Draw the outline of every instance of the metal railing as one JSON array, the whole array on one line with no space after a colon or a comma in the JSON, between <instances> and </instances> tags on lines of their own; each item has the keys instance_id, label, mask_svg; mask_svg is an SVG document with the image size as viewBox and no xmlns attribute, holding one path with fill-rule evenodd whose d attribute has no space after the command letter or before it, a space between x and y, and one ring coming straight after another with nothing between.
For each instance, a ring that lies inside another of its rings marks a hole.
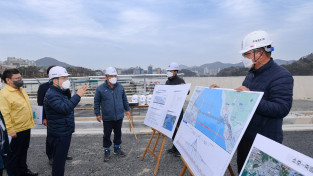
<instances>
[{"instance_id":1,"label":"metal railing","mask_svg":"<svg viewBox=\"0 0 313 176\"><path fill-rule=\"evenodd\" d=\"M125 91L128 96L131 96L135 94L141 95L145 95L152 94L154 89L155 85L161 84L165 84L167 79L166 74L142 74L140 75L118 75L118 82L123 85ZM105 82L105 76L88 76L84 77L69 77L71 84L71 90L72 94L75 94L77 89L84 84L88 84L89 87L88 92L85 96L88 97L94 96L95 91L98 86ZM30 98L36 98L39 85L49 81L49 78L34 78L32 79L24 79L24 84L23 88L25 89L28 94Z\"/></svg>"}]
</instances>

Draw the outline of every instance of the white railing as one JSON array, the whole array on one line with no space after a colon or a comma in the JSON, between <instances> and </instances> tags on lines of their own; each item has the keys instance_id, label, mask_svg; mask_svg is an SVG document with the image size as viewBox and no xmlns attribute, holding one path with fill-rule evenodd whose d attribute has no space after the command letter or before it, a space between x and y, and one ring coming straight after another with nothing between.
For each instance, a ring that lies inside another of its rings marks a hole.
<instances>
[{"instance_id":1,"label":"white railing","mask_svg":"<svg viewBox=\"0 0 313 176\"><path fill-rule=\"evenodd\" d=\"M126 94L130 96L135 94L144 95L152 94L155 85L161 84L165 84L167 79L166 74L143 74L139 75L118 75L118 82L124 86ZM74 95L77 89L84 84L89 84L89 90L87 96L94 96L95 91L97 87L101 84L105 82L105 76L88 76L84 77L68 77L71 82L71 91ZM49 81L49 78L33 78L31 79L24 79L24 85L23 87L31 98L36 98L39 85Z\"/></svg>"}]
</instances>

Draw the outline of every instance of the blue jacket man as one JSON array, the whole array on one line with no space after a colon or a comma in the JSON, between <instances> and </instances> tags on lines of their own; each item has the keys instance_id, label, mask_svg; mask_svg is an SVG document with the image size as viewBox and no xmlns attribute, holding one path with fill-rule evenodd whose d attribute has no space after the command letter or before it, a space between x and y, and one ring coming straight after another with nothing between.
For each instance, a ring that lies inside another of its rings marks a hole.
<instances>
[{"instance_id":1,"label":"blue jacket man","mask_svg":"<svg viewBox=\"0 0 313 176\"><path fill-rule=\"evenodd\" d=\"M234 90L241 91L258 91L265 92L241 140L237 149L237 157L238 173L240 173L257 133L269 138L277 142L282 143L283 139L282 125L283 119L289 112L292 106L293 86L293 79L291 73L284 68L276 64L271 57L271 52L273 51L272 42L265 31L255 31L250 33L243 39L241 52L244 58L243 63L246 68L250 68L250 70L241 86ZM219 87L216 85L212 85L209 87Z\"/></svg>"},{"instance_id":2,"label":"blue jacket man","mask_svg":"<svg viewBox=\"0 0 313 176\"><path fill-rule=\"evenodd\" d=\"M47 82L42 84L41 84L38 89L37 94L37 102L39 106L43 106L44 104L44 98L47 92L51 85L50 81ZM52 153L51 144L49 144L49 140L47 135L46 142L46 153L47 155L49 160L49 164L52 165ZM43 122L42 120L43 125L47 126L47 120L45 110L43 110ZM65 89L67 90L64 90L69 100L71 97L71 93L69 89ZM50 69L54 67L55 65L51 66L47 69L47 75L49 75L49 73ZM71 160L72 158L73 157L67 156L67 160Z\"/></svg>"},{"instance_id":3,"label":"blue jacket man","mask_svg":"<svg viewBox=\"0 0 313 176\"><path fill-rule=\"evenodd\" d=\"M46 94L44 100L44 110L45 108L48 124L48 132L47 136L52 149L52 176L63 176L65 168L65 163L69 148L71 140L72 134L75 128L74 121L74 109L80 101L81 97L87 92L88 86L85 85L77 90L77 94L73 95L69 100L67 96L66 89L70 89L70 82L68 79L69 74L67 72L63 67L55 66L50 70L49 75L52 84Z\"/></svg>"},{"instance_id":4,"label":"blue jacket man","mask_svg":"<svg viewBox=\"0 0 313 176\"><path fill-rule=\"evenodd\" d=\"M129 110L130 110L126 94L122 85L117 82L117 73L114 67L108 67L106 70L106 82L97 87L96 92L94 98L94 112L99 122L103 121L104 134L103 136L104 158L104 162L109 161L110 157L110 147L112 144L111 137L112 129L114 132L114 154L121 156L125 156L125 153L121 149L120 144L122 143L121 136L122 135L121 130L125 110L127 116L131 116Z\"/></svg>"}]
</instances>

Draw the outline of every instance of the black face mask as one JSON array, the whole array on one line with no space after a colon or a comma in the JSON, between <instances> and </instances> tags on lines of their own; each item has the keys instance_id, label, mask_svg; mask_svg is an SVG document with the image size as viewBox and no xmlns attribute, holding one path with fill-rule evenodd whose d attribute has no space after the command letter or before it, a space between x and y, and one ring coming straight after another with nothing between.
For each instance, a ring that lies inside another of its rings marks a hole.
<instances>
[{"instance_id":1,"label":"black face mask","mask_svg":"<svg viewBox=\"0 0 313 176\"><path fill-rule=\"evenodd\" d=\"M23 85L23 80L21 78L20 80L14 81L13 80L13 84L17 87L22 87Z\"/></svg>"}]
</instances>

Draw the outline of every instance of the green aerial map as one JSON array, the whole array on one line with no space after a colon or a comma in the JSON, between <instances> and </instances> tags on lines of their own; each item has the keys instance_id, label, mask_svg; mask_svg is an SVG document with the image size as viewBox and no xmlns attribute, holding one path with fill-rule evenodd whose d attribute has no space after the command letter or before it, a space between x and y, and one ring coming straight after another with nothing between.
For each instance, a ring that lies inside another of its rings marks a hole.
<instances>
[{"instance_id":1,"label":"green aerial map","mask_svg":"<svg viewBox=\"0 0 313 176\"><path fill-rule=\"evenodd\" d=\"M251 153L243 172L242 172L241 176L304 176L291 168L272 157L258 149L254 147Z\"/></svg>"}]
</instances>

